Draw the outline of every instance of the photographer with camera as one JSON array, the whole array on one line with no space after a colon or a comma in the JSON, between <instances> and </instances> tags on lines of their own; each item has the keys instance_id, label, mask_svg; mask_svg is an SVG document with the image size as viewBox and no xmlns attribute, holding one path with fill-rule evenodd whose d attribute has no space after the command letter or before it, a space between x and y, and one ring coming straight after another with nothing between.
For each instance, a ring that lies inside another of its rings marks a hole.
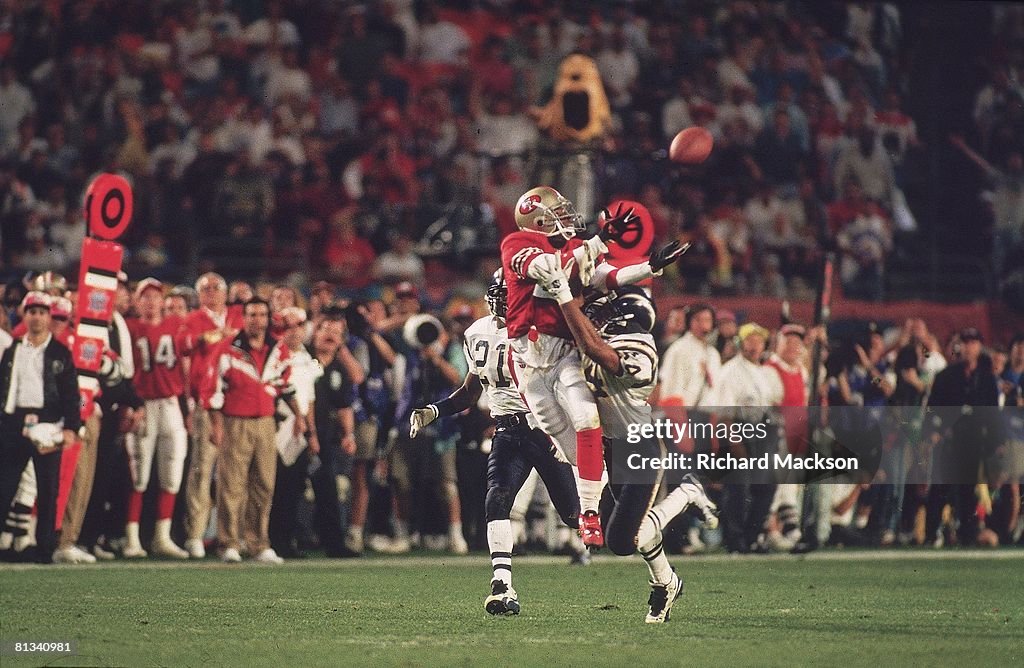
<instances>
[{"instance_id":1,"label":"photographer with camera","mask_svg":"<svg viewBox=\"0 0 1024 668\"><path fill-rule=\"evenodd\" d=\"M393 379L391 370L396 358L395 351L378 330L380 323L388 317L384 304L376 300L363 303L355 302L337 311L347 324L348 332L346 343L341 348L358 362L359 375L353 374L352 382L356 388L353 406L355 417L355 451L352 457L351 481L352 487L348 529L345 541L346 549L356 553L363 553L364 531L369 501L368 477L378 457L380 435L387 432L391 425ZM324 312L330 318L333 309Z\"/></svg>"},{"instance_id":2,"label":"photographer with camera","mask_svg":"<svg viewBox=\"0 0 1024 668\"><path fill-rule=\"evenodd\" d=\"M405 430L397 427L390 430L387 461L395 501L395 537L392 551L403 552L410 550L410 522L422 533L425 528L423 512L415 519L412 515L412 493L424 494L434 483L448 508L449 526L448 538L451 552L464 555L468 550L462 531L454 448L450 447L457 439L457 428L454 419L446 418L437 421L419 432L416 438L411 438ZM441 322L431 315L419 314L409 318L401 331L409 351L398 356L395 365L395 395L397 399L393 425L408 425L414 408L441 401L461 384L462 374L445 356L450 338ZM422 497L416 502L419 509L426 506Z\"/></svg>"}]
</instances>

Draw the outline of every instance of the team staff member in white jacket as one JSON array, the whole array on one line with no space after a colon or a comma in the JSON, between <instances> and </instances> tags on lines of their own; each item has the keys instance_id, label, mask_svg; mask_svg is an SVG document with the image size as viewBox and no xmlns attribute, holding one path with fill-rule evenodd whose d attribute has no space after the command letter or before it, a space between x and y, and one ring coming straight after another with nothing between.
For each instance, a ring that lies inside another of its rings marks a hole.
<instances>
[{"instance_id":1,"label":"team staff member in white jacket","mask_svg":"<svg viewBox=\"0 0 1024 668\"><path fill-rule=\"evenodd\" d=\"M739 328L740 354L722 366L713 395L715 405L719 407L719 418L741 424L766 425L771 428L764 429L765 438L759 438L755 429L754 435L739 442L720 443L721 447L740 457L757 457L767 453L771 456L778 451L778 417L772 409L781 402L783 390L777 371L761 362L770 333L767 329L755 323L747 323ZM729 552L749 552L757 543L770 509L776 487L772 471L739 471L739 480L725 485L722 519L724 541Z\"/></svg>"}]
</instances>

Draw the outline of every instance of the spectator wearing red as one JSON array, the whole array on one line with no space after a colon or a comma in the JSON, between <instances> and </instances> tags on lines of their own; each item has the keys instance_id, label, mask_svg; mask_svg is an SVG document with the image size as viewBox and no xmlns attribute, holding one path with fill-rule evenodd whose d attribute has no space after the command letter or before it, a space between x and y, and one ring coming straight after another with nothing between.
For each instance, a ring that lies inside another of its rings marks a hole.
<instances>
[{"instance_id":1,"label":"spectator wearing red","mask_svg":"<svg viewBox=\"0 0 1024 668\"><path fill-rule=\"evenodd\" d=\"M205 551L202 539L209 521L211 477L216 451L211 439L211 426L206 406L213 391L213 379L218 357L224 342L232 340L243 323L237 312L230 312L227 306L227 284L219 274L206 273L196 281L196 290L199 296L200 308L188 315L183 326L186 352L192 357L189 378L189 397L197 403L192 422L192 453L186 488L187 511L185 548L193 558L204 558Z\"/></svg>"},{"instance_id":2,"label":"spectator wearing red","mask_svg":"<svg viewBox=\"0 0 1024 668\"><path fill-rule=\"evenodd\" d=\"M240 548L244 524L253 535L247 536L248 548L256 561L278 565L283 561L269 545L268 527L277 463L274 414L277 398L285 398L296 417L294 425L295 434L305 432L305 421L294 400L294 389L289 386L289 350L268 335L270 308L268 302L255 298L245 304L243 328L219 353L214 380L214 390L204 405L211 413L211 441L218 450L217 487L218 541L222 549L221 560L227 563L241 562Z\"/></svg>"},{"instance_id":3,"label":"spectator wearing red","mask_svg":"<svg viewBox=\"0 0 1024 668\"><path fill-rule=\"evenodd\" d=\"M344 209L336 212L331 218L326 241L323 248L323 259L331 280L344 290L353 291L360 290L370 285L373 280L373 266L376 259L376 254L371 244L357 234L353 219L354 209Z\"/></svg>"}]
</instances>

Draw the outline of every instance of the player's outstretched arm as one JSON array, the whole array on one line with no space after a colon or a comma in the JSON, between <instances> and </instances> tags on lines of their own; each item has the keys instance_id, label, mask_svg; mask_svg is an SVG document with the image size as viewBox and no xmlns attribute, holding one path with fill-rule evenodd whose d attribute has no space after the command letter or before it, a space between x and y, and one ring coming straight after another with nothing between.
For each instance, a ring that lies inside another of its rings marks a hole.
<instances>
[{"instance_id":1,"label":"player's outstretched arm","mask_svg":"<svg viewBox=\"0 0 1024 668\"><path fill-rule=\"evenodd\" d=\"M619 268L601 266L595 273L591 286L604 292L610 291L622 286L635 284L660 275L665 268L678 260L690 247L689 243L683 244L677 240L673 240L652 253L648 261Z\"/></svg>"},{"instance_id":2,"label":"player's outstretched arm","mask_svg":"<svg viewBox=\"0 0 1024 668\"><path fill-rule=\"evenodd\" d=\"M606 370L617 375L621 375L622 371L621 359L616 351L602 339L595 327L582 311L577 300L573 300L559 305L573 337L582 353L589 357Z\"/></svg>"},{"instance_id":3,"label":"player's outstretched arm","mask_svg":"<svg viewBox=\"0 0 1024 668\"><path fill-rule=\"evenodd\" d=\"M430 404L423 408L414 409L410 417L410 437L415 438L419 431L440 417L444 417L457 414L476 404L482 393L482 385L478 376L472 373L467 373L462 385L447 398L435 404Z\"/></svg>"}]
</instances>

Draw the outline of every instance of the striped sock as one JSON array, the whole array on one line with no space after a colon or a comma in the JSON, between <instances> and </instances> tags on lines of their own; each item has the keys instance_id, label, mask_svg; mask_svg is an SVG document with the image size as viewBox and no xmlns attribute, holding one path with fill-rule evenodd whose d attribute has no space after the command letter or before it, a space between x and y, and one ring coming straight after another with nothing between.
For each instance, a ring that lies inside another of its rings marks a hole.
<instances>
[{"instance_id":1,"label":"striped sock","mask_svg":"<svg viewBox=\"0 0 1024 668\"><path fill-rule=\"evenodd\" d=\"M662 534L657 517L653 513L649 513L642 522L638 537L640 545L638 550L648 565L652 583L667 584L671 581L673 572L664 550L662 539Z\"/></svg>"},{"instance_id":2,"label":"striped sock","mask_svg":"<svg viewBox=\"0 0 1024 668\"><path fill-rule=\"evenodd\" d=\"M501 581L511 588L512 584L511 555L513 544L511 521L507 519L503 520L494 520L487 523L487 536L493 571L493 578Z\"/></svg>"}]
</instances>

